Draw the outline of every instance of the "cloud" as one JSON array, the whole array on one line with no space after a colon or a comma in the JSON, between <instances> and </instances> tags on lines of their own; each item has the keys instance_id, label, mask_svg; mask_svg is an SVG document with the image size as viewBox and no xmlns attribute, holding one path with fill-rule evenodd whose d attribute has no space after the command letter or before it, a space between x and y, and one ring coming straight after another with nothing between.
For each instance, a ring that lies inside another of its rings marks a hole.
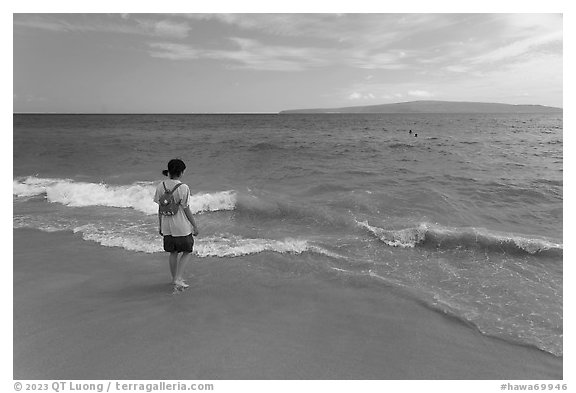
<instances>
[{"instance_id":1,"label":"cloud","mask_svg":"<svg viewBox=\"0 0 576 393\"><path fill-rule=\"evenodd\" d=\"M517 58L525 54L530 54L537 50L537 49L550 44L561 44L563 39L562 31L557 31L543 35L531 37L514 42L470 59L469 62L473 64L484 63L492 63Z\"/></svg>"},{"instance_id":2,"label":"cloud","mask_svg":"<svg viewBox=\"0 0 576 393\"><path fill-rule=\"evenodd\" d=\"M535 33L542 33L556 31L562 31L563 18L562 14L546 13L521 13L519 14L496 14L494 18L498 19L507 27L506 34L512 36L532 35Z\"/></svg>"},{"instance_id":3,"label":"cloud","mask_svg":"<svg viewBox=\"0 0 576 393\"><path fill-rule=\"evenodd\" d=\"M326 55L336 64L362 69L399 71L404 70L442 70L459 73L473 71L473 67L516 59L546 45L562 42L561 15L551 14L384 14L194 14L185 16L191 20L202 20L226 25L249 32L260 34L259 41L264 42L275 37L308 37L307 46L313 43L325 49L322 53L311 54L319 60L321 55Z\"/></svg>"},{"instance_id":4,"label":"cloud","mask_svg":"<svg viewBox=\"0 0 576 393\"><path fill-rule=\"evenodd\" d=\"M80 32L113 33L150 36L168 38L186 38L191 28L188 22L178 22L166 19L159 19L155 16L136 16L128 14L66 14L62 15L58 14L14 14L14 26L58 32Z\"/></svg>"},{"instance_id":5,"label":"cloud","mask_svg":"<svg viewBox=\"0 0 576 393\"><path fill-rule=\"evenodd\" d=\"M196 49L190 46L182 44L170 43L165 42L163 43L150 43L149 46L152 49L148 52L152 57L163 58L174 60L189 60L205 58L209 58L209 52Z\"/></svg>"},{"instance_id":6,"label":"cloud","mask_svg":"<svg viewBox=\"0 0 576 393\"><path fill-rule=\"evenodd\" d=\"M363 51L344 51L338 48L303 47L298 46L278 45L265 44L257 40L240 37L231 37L228 41L235 44L235 48L227 49L204 49L197 46L165 42L149 43L151 57L164 58L172 60L197 60L201 59L220 60L227 62L227 67L259 70L282 71L301 71L318 67L343 66L371 69L403 69L405 65L396 62L400 55L392 53L386 53L368 54Z\"/></svg>"},{"instance_id":7,"label":"cloud","mask_svg":"<svg viewBox=\"0 0 576 393\"><path fill-rule=\"evenodd\" d=\"M392 78L385 83L371 83L367 81L352 84L335 90L335 96L343 100L349 99L350 91L356 92L360 95L370 92L381 99L392 102L402 99L433 99L463 101L499 102L514 104L539 104L557 106L562 106L563 78L563 67L561 59L555 54L551 53L546 55L530 57L524 61L511 63L506 66L486 69L482 74L475 72L467 72L463 74L453 73L442 75L438 78L427 77L408 81L397 81Z\"/></svg>"},{"instance_id":8,"label":"cloud","mask_svg":"<svg viewBox=\"0 0 576 393\"><path fill-rule=\"evenodd\" d=\"M186 38L191 28L188 23L175 22L168 20L158 20L160 21L145 19L137 19L137 23L142 27L143 31L155 36L170 38Z\"/></svg>"},{"instance_id":9,"label":"cloud","mask_svg":"<svg viewBox=\"0 0 576 393\"><path fill-rule=\"evenodd\" d=\"M371 100L377 98L371 93L366 93L352 92L348 97L349 100Z\"/></svg>"},{"instance_id":10,"label":"cloud","mask_svg":"<svg viewBox=\"0 0 576 393\"><path fill-rule=\"evenodd\" d=\"M429 98L434 96L434 94L424 90L410 90L408 93L409 96L420 98Z\"/></svg>"},{"instance_id":11,"label":"cloud","mask_svg":"<svg viewBox=\"0 0 576 393\"><path fill-rule=\"evenodd\" d=\"M329 65L330 55L318 53L323 51L313 48L301 48L282 46L274 46L264 45L256 40L234 37L229 40L237 45L235 49L203 49L188 45L171 43L151 43L149 54L154 57L175 60L196 60L203 59L224 61L229 68L240 68L257 70L280 71L301 71L309 68Z\"/></svg>"},{"instance_id":12,"label":"cloud","mask_svg":"<svg viewBox=\"0 0 576 393\"><path fill-rule=\"evenodd\" d=\"M296 71L333 65L374 70L399 70L407 68L410 52L402 49L385 49L386 42L391 43L398 33L389 29L395 24L403 29L413 25L414 16L400 18L388 15L372 16L368 14L356 15L310 14L196 14L192 15L116 14L18 14L13 17L15 26L67 33L82 32L130 34L159 38L167 41L160 44L151 42L150 56L176 60L217 59L227 62L227 67L261 70ZM240 35L230 36L231 29L216 29L214 25L208 27L214 38L210 43L234 42L237 47L231 49L223 45L216 48L207 47L208 42L192 43L184 41L189 37L193 24L200 20L230 25L241 29L260 32L257 38L245 38ZM278 37L301 37L294 41L278 43ZM387 26L380 23L386 20L390 22ZM338 41L341 37L345 37L344 43Z\"/></svg>"},{"instance_id":13,"label":"cloud","mask_svg":"<svg viewBox=\"0 0 576 393\"><path fill-rule=\"evenodd\" d=\"M59 32L107 32L129 34L136 34L140 32L139 27L125 23L121 15L115 16L110 16L98 14L91 15L77 14L66 15L54 14L14 14L13 22L14 26L45 30Z\"/></svg>"},{"instance_id":14,"label":"cloud","mask_svg":"<svg viewBox=\"0 0 576 393\"><path fill-rule=\"evenodd\" d=\"M14 26L58 32L105 32L139 35L146 39L155 38L155 42L146 42L151 57L188 61L207 59L220 61L225 68L284 71L302 71L322 67L342 67L368 70L380 80L384 77L411 74L412 78L424 75L441 78L481 74L551 52L561 56L562 30L562 15L557 14L285 14L33 14L14 14ZM192 28L201 34L191 35Z\"/></svg>"},{"instance_id":15,"label":"cloud","mask_svg":"<svg viewBox=\"0 0 576 393\"><path fill-rule=\"evenodd\" d=\"M181 15L193 20L210 21L230 26L251 32L257 32L279 37L306 37L316 41L321 40L359 49L368 50L381 49L394 44L401 39L409 37L431 28L436 29L452 25L454 17L450 15L434 14L374 14L370 13L358 14L315 13L311 14L302 13L284 14L221 14L191 14Z\"/></svg>"},{"instance_id":16,"label":"cloud","mask_svg":"<svg viewBox=\"0 0 576 393\"><path fill-rule=\"evenodd\" d=\"M237 14L217 13L215 14L190 14L182 15L192 20L212 21L236 27L248 31L259 31L267 34L279 36L315 36L326 37L327 33L331 30L330 38L334 38L333 34L334 30L329 28L336 23L342 23L341 17L336 14L303 14L299 13L293 14Z\"/></svg>"},{"instance_id":17,"label":"cloud","mask_svg":"<svg viewBox=\"0 0 576 393\"><path fill-rule=\"evenodd\" d=\"M390 51L388 52L371 53L361 50L354 50L348 51L342 50L342 55L346 54L347 61L345 61L348 65L359 68L374 70L378 69L393 70L401 70L409 67L408 63L407 63L402 60L406 55L399 52Z\"/></svg>"},{"instance_id":18,"label":"cloud","mask_svg":"<svg viewBox=\"0 0 576 393\"><path fill-rule=\"evenodd\" d=\"M466 66L460 65L450 65L443 68L446 70L453 73L465 73L469 71L470 69L471 68Z\"/></svg>"},{"instance_id":19,"label":"cloud","mask_svg":"<svg viewBox=\"0 0 576 393\"><path fill-rule=\"evenodd\" d=\"M426 83L419 85L415 82L400 82L390 81L386 83L371 83L366 81L362 81L351 85L346 88L336 89L335 93L340 99L355 100L374 100L397 101L400 99L409 98L428 99L439 95L435 93L441 89L441 85L430 83Z\"/></svg>"}]
</instances>

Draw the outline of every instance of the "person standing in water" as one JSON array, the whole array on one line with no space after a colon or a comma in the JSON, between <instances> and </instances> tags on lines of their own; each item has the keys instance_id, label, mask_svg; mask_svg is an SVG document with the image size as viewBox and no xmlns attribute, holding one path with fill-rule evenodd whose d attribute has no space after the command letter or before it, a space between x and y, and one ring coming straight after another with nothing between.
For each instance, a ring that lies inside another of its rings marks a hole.
<instances>
[{"instance_id":1,"label":"person standing in water","mask_svg":"<svg viewBox=\"0 0 576 393\"><path fill-rule=\"evenodd\" d=\"M189 286L183 279L184 270L190 258L193 249L194 241L193 237L198 235L198 228L188 204L190 197L190 192L189 187L180 180L186 168L185 163L179 159L173 159L169 161L167 170L163 170L163 175L170 178L162 182L157 186L154 198L154 202L160 205L158 214L159 222L159 232L163 237L163 246L165 251L170 253L169 258L169 264L172 277L172 283L175 289L182 290ZM163 210L160 199L164 197L172 191L173 202L178 205L173 213L167 213ZM178 258L179 253L183 254Z\"/></svg>"}]
</instances>

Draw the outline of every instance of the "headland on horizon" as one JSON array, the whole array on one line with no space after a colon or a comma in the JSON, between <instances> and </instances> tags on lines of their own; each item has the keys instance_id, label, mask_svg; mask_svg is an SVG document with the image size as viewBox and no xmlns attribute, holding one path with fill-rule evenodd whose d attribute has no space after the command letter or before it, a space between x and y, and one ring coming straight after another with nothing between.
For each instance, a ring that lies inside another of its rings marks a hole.
<instances>
[{"instance_id":1,"label":"headland on horizon","mask_svg":"<svg viewBox=\"0 0 576 393\"><path fill-rule=\"evenodd\" d=\"M285 110L278 113L283 114L301 114L324 113L552 113L563 112L562 108L539 105L517 105L497 103L471 102L443 101L429 101L416 101L386 104L363 106L356 106L336 108L322 108Z\"/></svg>"}]
</instances>

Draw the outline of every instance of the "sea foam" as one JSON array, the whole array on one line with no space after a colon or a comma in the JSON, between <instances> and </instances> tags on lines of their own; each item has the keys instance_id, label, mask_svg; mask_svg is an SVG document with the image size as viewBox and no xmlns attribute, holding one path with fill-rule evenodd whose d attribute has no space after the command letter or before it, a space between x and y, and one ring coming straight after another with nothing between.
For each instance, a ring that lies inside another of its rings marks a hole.
<instances>
[{"instance_id":1,"label":"sea foam","mask_svg":"<svg viewBox=\"0 0 576 393\"><path fill-rule=\"evenodd\" d=\"M480 248L489 251L512 253L525 253L533 255L545 255L563 257L563 245L546 239L529 237L525 235L502 233L481 228L453 228L421 222L418 226L401 229L386 229L370 225L367 221L355 221L358 226L365 229L374 236L387 245L392 247L413 248L417 246L431 246L437 248L450 249Z\"/></svg>"},{"instance_id":2,"label":"sea foam","mask_svg":"<svg viewBox=\"0 0 576 393\"><path fill-rule=\"evenodd\" d=\"M13 181L13 195L20 197L27 197L44 195L49 202L73 207L102 206L124 208L131 208L149 215L156 214L159 208L153 201L155 190L155 184L148 182L140 182L129 185L110 185L103 183L78 182L68 179L40 178L31 176ZM226 210L233 210L236 205L236 193L232 190L209 193L200 193L192 194L189 201L189 205L192 213Z\"/></svg>"},{"instance_id":3,"label":"sea foam","mask_svg":"<svg viewBox=\"0 0 576 393\"><path fill-rule=\"evenodd\" d=\"M80 224L75 220L68 220L62 219L56 220L30 216L16 215L13 219L13 228L31 228L46 232L55 232L70 231L81 236L83 240L94 242L106 247L118 247L126 250L147 253L163 253L162 238L150 229L149 224L145 223L129 226L99 222L84 224ZM268 239L262 238L249 238L232 234L215 234L210 236L195 238L194 254L199 257L235 257L258 254L264 252L273 252L283 254L294 254L313 253L339 259L343 257L316 244L310 240L298 238Z\"/></svg>"},{"instance_id":4,"label":"sea foam","mask_svg":"<svg viewBox=\"0 0 576 393\"><path fill-rule=\"evenodd\" d=\"M259 254L263 252L272 252L282 254L301 254L310 252L336 258L341 258L340 256L312 243L305 239L286 238L279 240L275 239L249 238L233 235L219 234L195 239L194 254L199 257L214 257L227 258ZM91 241L107 247L119 247L127 250L148 253L158 253L163 252L161 237L139 233L131 233L123 231L105 229L90 224L74 228L72 232L80 234L84 240Z\"/></svg>"}]
</instances>

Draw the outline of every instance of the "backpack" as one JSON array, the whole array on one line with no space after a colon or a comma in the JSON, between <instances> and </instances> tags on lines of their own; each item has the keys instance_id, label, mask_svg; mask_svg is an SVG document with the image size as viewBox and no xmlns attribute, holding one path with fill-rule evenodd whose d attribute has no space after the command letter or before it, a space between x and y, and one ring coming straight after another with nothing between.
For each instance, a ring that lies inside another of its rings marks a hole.
<instances>
[{"instance_id":1,"label":"backpack","mask_svg":"<svg viewBox=\"0 0 576 393\"><path fill-rule=\"evenodd\" d=\"M159 214L166 216L174 216L178 211L180 203L175 201L173 194L177 188L184 183L178 183L173 189L169 191L166 187L164 181L163 184L165 192L161 196L159 199Z\"/></svg>"}]
</instances>

